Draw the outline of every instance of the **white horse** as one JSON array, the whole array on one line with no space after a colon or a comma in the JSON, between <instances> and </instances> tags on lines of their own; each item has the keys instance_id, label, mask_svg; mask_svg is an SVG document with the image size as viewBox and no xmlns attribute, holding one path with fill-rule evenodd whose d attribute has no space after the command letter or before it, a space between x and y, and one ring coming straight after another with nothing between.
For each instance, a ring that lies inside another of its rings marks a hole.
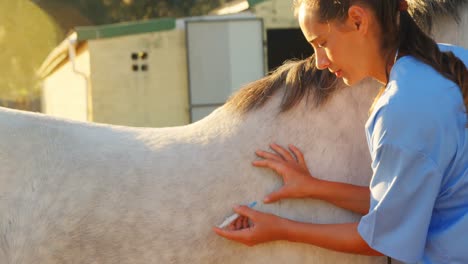
<instances>
[{"instance_id":1,"label":"white horse","mask_svg":"<svg viewBox=\"0 0 468 264\"><path fill-rule=\"evenodd\" d=\"M308 245L283 242L268 243L251 248L222 239L211 232L211 227L218 224L231 213L233 204L261 201L265 195L280 186L281 180L271 171L252 167L250 162L255 159L254 150L265 148L272 141L283 145L292 143L303 149L310 171L318 178L364 185L368 185L371 175L370 160L364 134L364 125L369 107L379 86L369 81L352 88L332 87L328 90L318 89L314 84L324 73L310 72L310 60L287 64L276 73L245 88L228 103L203 120L187 126L170 128L136 128L77 122L36 114L4 109L0 111L0 264L59 263L274 263L386 263L386 258L360 256L335 252ZM259 204L256 209L301 221L319 223L339 223L359 220L359 216L317 200L283 200L271 205ZM246 102L252 97L261 98L264 105L244 112L238 110L250 106ZM310 93L308 99L295 99L295 89L307 89ZM466 5L459 5L464 7L462 23L457 27L460 36L467 24ZM280 107L289 104L291 110L279 114Z\"/></svg>"}]
</instances>

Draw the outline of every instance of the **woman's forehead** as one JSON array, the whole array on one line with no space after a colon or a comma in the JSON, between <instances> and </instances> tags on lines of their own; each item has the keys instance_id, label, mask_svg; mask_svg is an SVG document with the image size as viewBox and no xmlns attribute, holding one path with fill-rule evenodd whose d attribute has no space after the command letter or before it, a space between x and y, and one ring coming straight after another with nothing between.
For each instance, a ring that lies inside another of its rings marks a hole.
<instances>
[{"instance_id":1,"label":"woman's forehead","mask_svg":"<svg viewBox=\"0 0 468 264\"><path fill-rule=\"evenodd\" d=\"M329 28L327 23L320 23L318 17L318 16L313 7L308 6L303 3L299 8L298 13L298 19L301 29L306 37L308 41L310 41L328 32Z\"/></svg>"}]
</instances>

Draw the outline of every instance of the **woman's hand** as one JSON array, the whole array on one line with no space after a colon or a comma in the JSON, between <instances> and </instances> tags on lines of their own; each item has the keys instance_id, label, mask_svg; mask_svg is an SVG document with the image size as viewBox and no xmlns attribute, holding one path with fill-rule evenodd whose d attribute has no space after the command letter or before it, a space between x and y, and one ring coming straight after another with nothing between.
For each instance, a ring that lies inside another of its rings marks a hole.
<instances>
[{"instance_id":1,"label":"woman's hand","mask_svg":"<svg viewBox=\"0 0 468 264\"><path fill-rule=\"evenodd\" d=\"M224 230L217 227L213 227L214 232L227 239L242 243L248 246L253 246L262 243L278 240L306 243L337 251L367 255L382 256L382 254L369 247L367 243L362 238L357 230L358 223L330 224L321 224L303 223L290 220L273 215L256 211L246 206L240 206L233 209L241 216Z\"/></svg>"},{"instance_id":2,"label":"woman's hand","mask_svg":"<svg viewBox=\"0 0 468 264\"><path fill-rule=\"evenodd\" d=\"M234 208L234 211L240 215L238 218L225 229L221 229L217 227L213 227L213 231L219 235L230 240L242 243L248 246L253 246L258 244L282 239L282 227L286 220L274 215L256 211L246 206L239 206Z\"/></svg>"},{"instance_id":3,"label":"woman's hand","mask_svg":"<svg viewBox=\"0 0 468 264\"><path fill-rule=\"evenodd\" d=\"M317 184L319 180L311 176L304 159L302 152L296 147L292 145L289 145L289 151L276 144L271 144L270 146L274 153L263 151L256 151L256 155L264 159L262 160L255 161L251 163L257 167L269 168L273 170L282 177L284 185L280 189L269 194L264 200L265 203L271 203L286 198L298 198L311 197L313 194L313 189Z\"/></svg>"}]
</instances>

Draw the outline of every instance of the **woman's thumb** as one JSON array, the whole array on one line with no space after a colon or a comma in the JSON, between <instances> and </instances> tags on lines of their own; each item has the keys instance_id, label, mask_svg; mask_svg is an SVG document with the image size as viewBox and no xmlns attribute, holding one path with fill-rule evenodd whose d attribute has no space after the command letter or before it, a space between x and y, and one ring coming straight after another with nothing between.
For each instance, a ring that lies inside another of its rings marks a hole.
<instances>
[{"instance_id":1,"label":"woman's thumb","mask_svg":"<svg viewBox=\"0 0 468 264\"><path fill-rule=\"evenodd\" d=\"M256 211L252 209L247 206L241 205L243 206L238 206L234 207L234 211L238 214L242 216L249 217L247 218L253 219L255 217Z\"/></svg>"},{"instance_id":2,"label":"woman's thumb","mask_svg":"<svg viewBox=\"0 0 468 264\"><path fill-rule=\"evenodd\" d=\"M278 190L271 193L264 198L264 203L270 203L275 202L283 198L285 198L284 189L285 188L282 188Z\"/></svg>"}]
</instances>

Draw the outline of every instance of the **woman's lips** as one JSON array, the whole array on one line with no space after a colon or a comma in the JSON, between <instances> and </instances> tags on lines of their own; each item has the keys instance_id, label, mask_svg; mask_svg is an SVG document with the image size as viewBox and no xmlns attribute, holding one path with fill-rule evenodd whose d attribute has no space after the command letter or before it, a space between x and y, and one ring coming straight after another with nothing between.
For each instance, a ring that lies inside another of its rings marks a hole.
<instances>
[{"instance_id":1,"label":"woman's lips","mask_svg":"<svg viewBox=\"0 0 468 264\"><path fill-rule=\"evenodd\" d=\"M340 78L342 77L342 72L343 71L339 70L335 72L334 72L337 77Z\"/></svg>"}]
</instances>

